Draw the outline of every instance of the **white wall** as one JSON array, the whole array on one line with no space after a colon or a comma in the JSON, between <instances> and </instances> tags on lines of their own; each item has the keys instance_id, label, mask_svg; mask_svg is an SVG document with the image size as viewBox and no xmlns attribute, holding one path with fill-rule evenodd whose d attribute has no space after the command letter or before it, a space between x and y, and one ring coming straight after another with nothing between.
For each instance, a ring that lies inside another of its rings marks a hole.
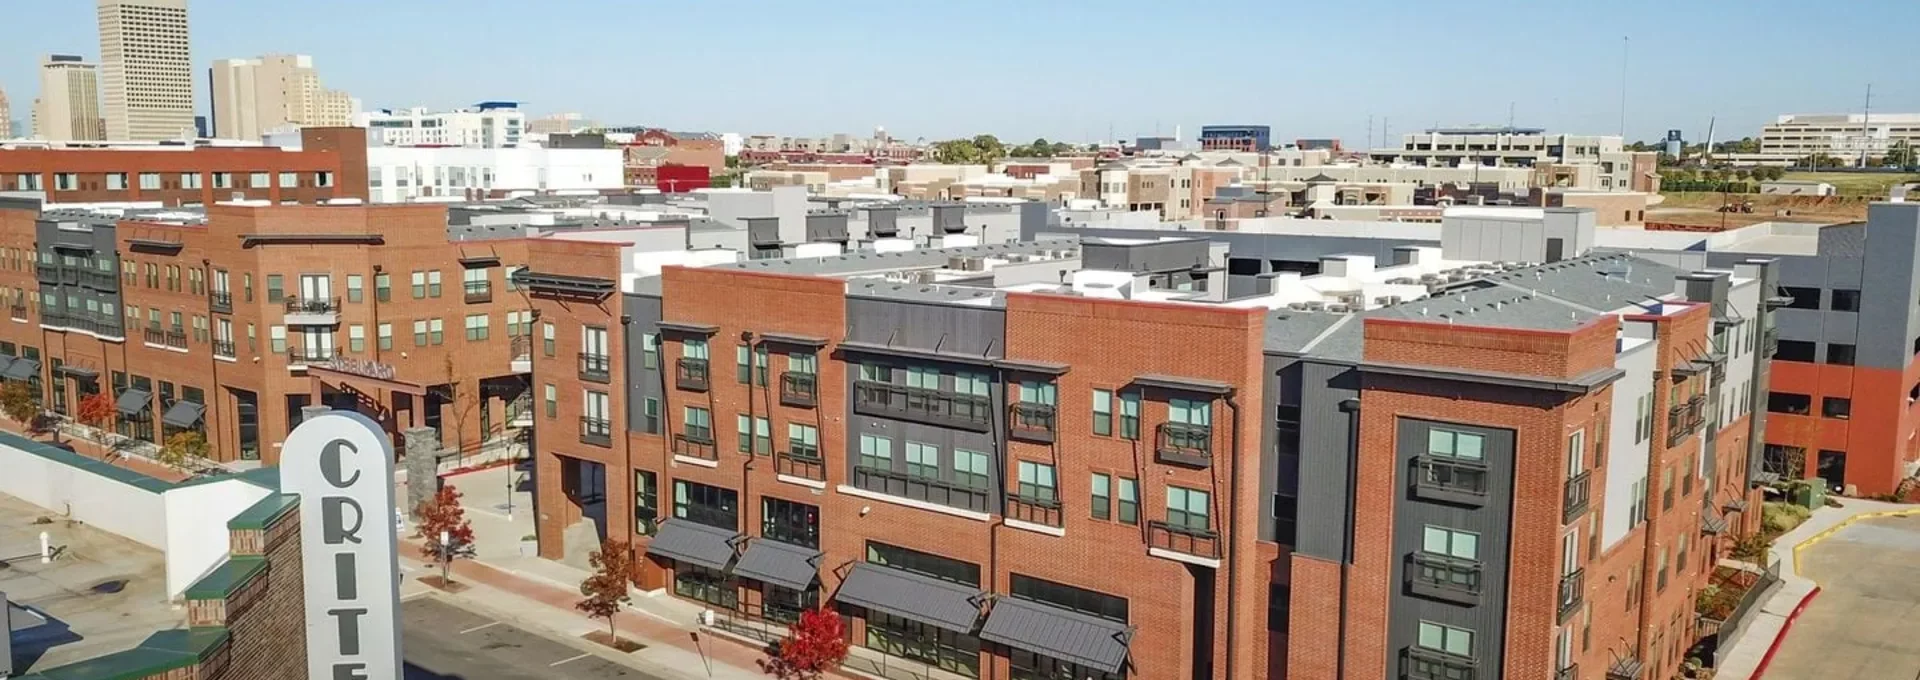
<instances>
[{"instance_id":1,"label":"white wall","mask_svg":"<svg viewBox=\"0 0 1920 680\"><path fill-rule=\"evenodd\" d=\"M228 557L230 550L230 535L227 522L271 493L268 489L237 479L224 480L175 488L164 493L162 498L166 520L166 544L165 548L167 591L170 597L178 596L196 581Z\"/></svg>"},{"instance_id":2,"label":"white wall","mask_svg":"<svg viewBox=\"0 0 1920 680\"><path fill-rule=\"evenodd\" d=\"M624 188L623 153L620 149L548 149L536 147L506 148L458 148L372 147L368 149L369 180L378 179L380 186L369 188L373 203L405 202L420 196L461 196L469 189L484 190L587 191L614 190ZM398 181L404 177L408 182L403 188Z\"/></svg>"},{"instance_id":3,"label":"white wall","mask_svg":"<svg viewBox=\"0 0 1920 680\"><path fill-rule=\"evenodd\" d=\"M1636 424L1640 398L1652 396L1657 342L1646 341L1616 356L1615 366L1625 372L1624 376L1613 384L1610 429L1607 437L1606 478L1602 487L1604 495L1604 514L1601 527L1602 551L1607 550L1624 538L1633 528L1629 523L1635 499L1634 486L1647 481L1651 439L1636 441ZM1648 324L1623 321L1623 327ZM1654 419L1665 418L1664 413L1655 413Z\"/></svg>"},{"instance_id":4,"label":"white wall","mask_svg":"<svg viewBox=\"0 0 1920 680\"><path fill-rule=\"evenodd\" d=\"M0 493L11 495L45 509L52 515L68 517L156 549L166 549L167 521L160 493L26 451L13 445L19 437L0 437Z\"/></svg>"}]
</instances>

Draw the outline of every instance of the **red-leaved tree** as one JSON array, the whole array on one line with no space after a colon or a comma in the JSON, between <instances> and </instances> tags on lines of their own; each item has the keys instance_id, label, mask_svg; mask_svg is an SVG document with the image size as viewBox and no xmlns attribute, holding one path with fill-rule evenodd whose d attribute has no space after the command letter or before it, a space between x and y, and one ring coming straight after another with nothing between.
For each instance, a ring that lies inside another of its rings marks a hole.
<instances>
[{"instance_id":1,"label":"red-leaved tree","mask_svg":"<svg viewBox=\"0 0 1920 680\"><path fill-rule=\"evenodd\" d=\"M576 608L594 618L605 619L609 625L609 645L617 644L618 638L614 625L614 617L624 605L630 602L629 584L632 562L627 543L609 539L602 542L601 550L589 554L589 564L595 571L580 584L580 593L585 599L576 604Z\"/></svg>"},{"instance_id":2,"label":"red-leaved tree","mask_svg":"<svg viewBox=\"0 0 1920 680\"><path fill-rule=\"evenodd\" d=\"M848 654L848 644L843 621L837 613L825 608L804 610L797 621L791 625L788 637L779 644L777 655L770 657L765 663L767 673L783 680L818 680L829 670L838 667Z\"/></svg>"},{"instance_id":3,"label":"red-leaved tree","mask_svg":"<svg viewBox=\"0 0 1920 680\"><path fill-rule=\"evenodd\" d=\"M105 393L96 392L79 400L75 410L75 417L81 424L100 430L104 430L110 426L117 410L114 398Z\"/></svg>"},{"instance_id":4,"label":"red-leaved tree","mask_svg":"<svg viewBox=\"0 0 1920 680\"><path fill-rule=\"evenodd\" d=\"M423 539L422 556L439 564L443 584L450 584L449 570L453 559L474 556L474 533L459 502L462 494L449 484L441 487L432 497L422 501L417 508L419 537ZM444 532L446 537L444 545L441 538Z\"/></svg>"}]
</instances>

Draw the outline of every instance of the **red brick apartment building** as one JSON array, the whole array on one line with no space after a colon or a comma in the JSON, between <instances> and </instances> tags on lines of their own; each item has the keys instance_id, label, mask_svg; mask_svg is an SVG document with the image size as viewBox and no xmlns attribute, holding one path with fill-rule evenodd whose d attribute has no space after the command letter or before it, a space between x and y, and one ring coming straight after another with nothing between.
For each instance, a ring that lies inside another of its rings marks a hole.
<instances>
[{"instance_id":1,"label":"red brick apartment building","mask_svg":"<svg viewBox=\"0 0 1920 680\"><path fill-rule=\"evenodd\" d=\"M368 199L365 128L303 128L301 150L291 151L273 147L200 146L196 147L0 148L0 191L42 191L50 203L157 202L171 206L239 200L310 203L339 198Z\"/></svg>"},{"instance_id":2,"label":"red brick apartment building","mask_svg":"<svg viewBox=\"0 0 1920 680\"><path fill-rule=\"evenodd\" d=\"M49 410L67 416L85 395L110 392L117 403L116 431L133 439L157 444L176 431L191 429L205 433L214 459L278 461L277 443L299 422L302 406L321 404L360 411L384 423L395 436L409 427L435 427L446 447L470 450L504 433L524 407L526 359L533 345L531 309L507 274L525 261L525 239L449 241L444 206L299 205L218 204L197 212L132 213L120 216L77 210L40 211L37 201L0 198L0 283L10 318L0 321L0 351L7 378L37 383Z\"/></svg>"},{"instance_id":3,"label":"red brick apartment building","mask_svg":"<svg viewBox=\"0 0 1920 680\"><path fill-rule=\"evenodd\" d=\"M533 358L540 555L575 561L610 536L642 553L635 581L711 607L726 620L788 621L800 608L829 604L847 617L856 647L949 678L1535 678L1633 680L1669 677L1705 629L1692 602L1731 537L1756 523L1754 394L1763 388L1764 263L1697 274L1623 256L1582 255L1501 275L1545 283L1533 294L1490 277L1436 297L1348 316L843 279L877 266L857 255L688 269L673 267L622 292L617 244L541 240L530 243L527 283L537 318L558 340ZM959 250L897 256L905 267L938 268ZM1139 262L1081 245L1081 258ZM1103 249L1157 249L1166 243L1112 243Z\"/></svg>"}]
</instances>

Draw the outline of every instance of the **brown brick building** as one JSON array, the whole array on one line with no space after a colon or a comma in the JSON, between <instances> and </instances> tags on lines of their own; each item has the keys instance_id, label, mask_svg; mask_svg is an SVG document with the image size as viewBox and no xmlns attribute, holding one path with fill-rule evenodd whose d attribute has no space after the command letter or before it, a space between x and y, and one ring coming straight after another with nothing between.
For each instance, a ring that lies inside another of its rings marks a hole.
<instances>
[{"instance_id":1,"label":"brown brick building","mask_svg":"<svg viewBox=\"0 0 1920 680\"><path fill-rule=\"evenodd\" d=\"M291 151L273 147L229 147L225 146L93 148L0 148L0 191L42 191L51 203L155 201L171 206L238 200L314 203L337 198L368 199L365 128L303 128L301 150Z\"/></svg>"}]
</instances>

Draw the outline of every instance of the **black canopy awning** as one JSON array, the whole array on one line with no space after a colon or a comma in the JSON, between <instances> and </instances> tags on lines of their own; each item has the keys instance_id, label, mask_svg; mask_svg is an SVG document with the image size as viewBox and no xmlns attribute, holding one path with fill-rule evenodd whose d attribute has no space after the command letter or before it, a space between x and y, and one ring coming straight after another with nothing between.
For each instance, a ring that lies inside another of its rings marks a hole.
<instances>
[{"instance_id":1,"label":"black canopy awning","mask_svg":"<svg viewBox=\"0 0 1920 680\"><path fill-rule=\"evenodd\" d=\"M19 380L29 380L40 375L40 362L34 359L16 358L5 368L4 377L8 379Z\"/></svg>"},{"instance_id":2,"label":"black canopy awning","mask_svg":"<svg viewBox=\"0 0 1920 680\"><path fill-rule=\"evenodd\" d=\"M137 388L130 388L121 392L117 399L116 404L118 411L125 415L133 416L141 414L149 408L151 403L151 393L145 390Z\"/></svg>"},{"instance_id":3,"label":"black canopy awning","mask_svg":"<svg viewBox=\"0 0 1920 680\"><path fill-rule=\"evenodd\" d=\"M168 426L178 428L192 428L198 425L204 415L205 405L189 401L179 401L168 408L162 417L163 423Z\"/></svg>"},{"instance_id":4,"label":"black canopy awning","mask_svg":"<svg viewBox=\"0 0 1920 680\"><path fill-rule=\"evenodd\" d=\"M806 590L817 577L818 571L817 563L822 553L818 550L766 539L759 539L753 541L734 567L734 574L794 590Z\"/></svg>"},{"instance_id":5,"label":"black canopy awning","mask_svg":"<svg viewBox=\"0 0 1920 680\"><path fill-rule=\"evenodd\" d=\"M1125 624L1080 613L1044 603L1012 597L1002 597L996 601L979 635L983 639L1034 652L1045 656L1110 673L1117 673L1125 662L1132 632Z\"/></svg>"},{"instance_id":6,"label":"black canopy awning","mask_svg":"<svg viewBox=\"0 0 1920 680\"><path fill-rule=\"evenodd\" d=\"M647 553L718 570L726 570L734 555L734 543L740 537L737 532L682 519L669 519L663 522L648 547Z\"/></svg>"},{"instance_id":7,"label":"black canopy awning","mask_svg":"<svg viewBox=\"0 0 1920 680\"><path fill-rule=\"evenodd\" d=\"M835 595L837 601L924 623L962 634L971 634L980 616L979 602L983 594L978 589L894 568L867 563L857 563L851 569Z\"/></svg>"}]
</instances>

